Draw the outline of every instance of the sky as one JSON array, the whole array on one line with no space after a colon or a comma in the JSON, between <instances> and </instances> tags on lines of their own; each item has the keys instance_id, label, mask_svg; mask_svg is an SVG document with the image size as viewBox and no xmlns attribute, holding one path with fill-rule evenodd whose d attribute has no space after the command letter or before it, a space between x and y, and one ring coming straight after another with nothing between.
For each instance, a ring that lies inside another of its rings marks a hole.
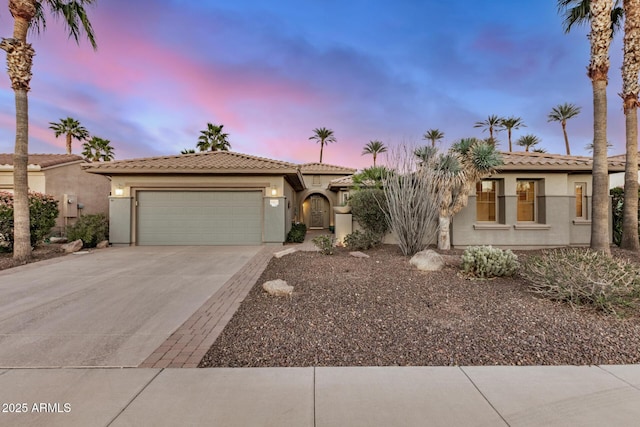
<instances>
[{"instance_id":1,"label":"sky","mask_svg":"<svg viewBox=\"0 0 640 427\"><path fill-rule=\"evenodd\" d=\"M44 33L28 35L36 52L29 95L30 153L65 153L64 136L56 139L48 124L69 116L78 120L92 135L111 140L117 160L179 154L184 148L193 148L208 123L225 125L232 151L298 163L318 162L321 146L310 138L315 128L332 128L337 141L324 147L323 163L360 168L371 166L373 157L361 155L364 145L375 139L392 149L403 144L422 145L425 131L438 128L446 135L440 145L443 150L460 138L489 136L473 124L492 115L521 117L527 127L513 131L514 141L526 134L536 135L549 153L565 153L560 123L546 120L553 107L566 102L582 107L581 113L566 124L573 155L591 155L586 146L593 141L592 86L585 72L589 61L588 27L577 28L565 35L555 1L521 1L493 0L489 2L424 0L236 0L232 1L142 0L102 0L87 8L99 46L95 52L86 40L78 44L68 38L62 23L50 17ZM624 153L624 118L620 96L622 45L619 35L612 45L608 92L610 155ZM0 77L0 152L13 152L15 137L14 95L5 72ZM0 37L11 37L13 23L6 0L0 0ZM498 134L501 150L508 150L506 131ZM81 153L81 142L73 141L73 153Z\"/></svg>"}]
</instances>

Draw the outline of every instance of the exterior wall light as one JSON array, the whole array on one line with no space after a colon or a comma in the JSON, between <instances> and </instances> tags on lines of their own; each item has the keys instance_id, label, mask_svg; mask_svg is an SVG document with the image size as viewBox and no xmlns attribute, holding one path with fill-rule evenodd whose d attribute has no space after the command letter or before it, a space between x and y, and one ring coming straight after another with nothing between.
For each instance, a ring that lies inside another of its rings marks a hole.
<instances>
[{"instance_id":1,"label":"exterior wall light","mask_svg":"<svg viewBox=\"0 0 640 427\"><path fill-rule=\"evenodd\" d=\"M271 189L271 195L273 196L277 196L277 188L276 186L272 186Z\"/></svg>"},{"instance_id":2,"label":"exterior wall light","mask_svg":"<svg viewBox=\"0 0 640 427\"><path fill-rule=\"evenodd\" d=\"M123 196L124 194L124 189L122 187L118 187L116 188L115 189L115 196Z\"/></svg>"}]
</instances>

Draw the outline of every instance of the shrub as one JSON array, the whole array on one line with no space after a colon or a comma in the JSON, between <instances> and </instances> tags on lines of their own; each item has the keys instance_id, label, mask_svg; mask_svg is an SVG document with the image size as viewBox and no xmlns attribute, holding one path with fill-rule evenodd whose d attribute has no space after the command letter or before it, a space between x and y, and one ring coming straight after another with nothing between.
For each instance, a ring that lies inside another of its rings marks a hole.
<instances>
[{"instance_id":1,"label":"shrub","mask_svg":"<svg viewBox=\"0 0 640 427\"><path fill-rule=\"evenodd\" d=\"M640 300L640 269L631 262L602 255L601 253L587 249L573 249L550 250L532 258L525 263L522 274L528 282L530 290L552 300L567 302L573 306L591 306L608 313L617 313L623 311L625 307L637 305Z\"/></svg>"},{"instance_id":2,"label":"shrub","mask_svg":"<svg viewBox=\"0 0 640 427\"><path fill-rule=\"evenodd\" d=\"M320 235L313 238L312 241L315 246L319 248L321 254L326 255L332 255L334 251L334 238L329 235Z\"/></svg>"},{"instance_id":3,"label":"shrub","mask_svg":"<svg viewBox=\"0 0 640 427\"><path fill-rule=\"evenodd\" d=\"M498 277L503 276L511 276L516 272L519 266L516 255L509 250L503 250L489 246L477 246L466 248L462 256L462 267L465 272L474 276L482 278Z\"/></svg>"},{"instance_id":4,"label":"shrub","mask_svg":"<svg viewBox=\"0 0 640 427\"><path fill-rule=\"evenodd\" d=\"M85 247L95 247L100 242L108 239L108 220L105 214L90 214L79 217L75 224L67 227L67 238L71 241L81 239Z\"/></svg>"},{"instance_id":5,"label":"shrub","mask_svg":"<svg viewBox=\"0 0 640 427\"><path fill-rule=\"evenodd\" d=\"M362 232L357 230L345 236L344 243L346 247L352 250L366 250L371 248L376 245L379 241L379 236L377 236L370 231Z\"/></svg>"},{"instance_id":6,"label":"shrub","mask_svg":"<svg viewBox=\"0 0 640 427\"><path fill-rule=\"evenodd\" d=\"M30 242L33 247L44 240L54 226L59 213L58 206L58 201L52 196L35 192L29 192L29 199L30 231ZM0 192L0 240L5 242L9 248L13 248L13 194L6 192Z\"/></svg>"},{"instance_id":7,"label":"shrub","mask_svg":"<svg viewBox=\"0 0 640 427\"><path fill-rule=\"evenodd\" d=\"M389 228L386 217L388 209L384 190L370 188L356 191L350 195L349 203L352 207L352 215L369 234L374 237L374 243L378 244L382 239Z\"/></svg>"},{"instance_id":8,"label":"shrub","mask_svg":"<svg viewBox=\"0 0 640 427\"><path fill-rule=\"evenodd\" d=\"M287 235L286 242L299 243L303 243L305 238L307 229L305 223L293 223L291 229Z\"/></svg>"}]
</instances>

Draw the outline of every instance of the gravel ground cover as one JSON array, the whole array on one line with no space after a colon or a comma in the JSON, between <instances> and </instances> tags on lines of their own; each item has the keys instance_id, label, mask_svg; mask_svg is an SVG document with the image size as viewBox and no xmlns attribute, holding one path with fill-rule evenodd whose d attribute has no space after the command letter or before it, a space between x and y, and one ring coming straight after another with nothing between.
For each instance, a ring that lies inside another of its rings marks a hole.
<instances>
[{"instance_id":1,"label":"gravel ground cover","mask_svg":"<svg viewBox=\"0 0 640 427\"><path fill-rule=\"evenodd\" d=\"M312 252L298 252L272 261L201 363L201 367L365 366L538 365L640 364L640 313L622 319L583 309L575 310L565 304L545 300L528 292L519 277L487 280L470 280L461 275L458 267L450 266L439 272L421 272L412 267L396 246L385 245L366 252L371 258L360 259L349 256L348 251L339 248L334 256L325 256ZM282 278L295 287L292 298L268 296L261 288L263 281ZM616 255L639 260L637 255L615 250ZM532 253L522 252L521 259Z\"/></svg>"},{"instance_id":2,"label":"gravel ground cover","mask_svg":"<svg viewBox=\"0 0 640 427\"><path fill-rule=\"evenodd\" d=\"M32 257L27 263L35 262L57 257L66 255L60 247L60 244L42 244L35 248L32 253ZM16 262L12 259L13 254L9 252L0 252L0 270L3 270L17 266L22 264Z\"/></svg>"}]
</instances>

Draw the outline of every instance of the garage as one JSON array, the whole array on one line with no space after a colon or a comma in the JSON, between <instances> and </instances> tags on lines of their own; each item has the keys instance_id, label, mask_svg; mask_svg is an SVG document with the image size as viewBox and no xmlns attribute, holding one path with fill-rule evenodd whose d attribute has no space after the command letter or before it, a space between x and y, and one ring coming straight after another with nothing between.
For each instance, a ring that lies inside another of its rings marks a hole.
<instances>
[{"instance_id":1,"label":"garage","mask_svg":"<svg viewBox=\"0 0 640 427\"><path fill-rule=\"evenodd\" d=\"M253 245L262 243L262 192L258 191L138 191L136 196L137 206L137 245Z\"/></svg>"}]
</instances>

